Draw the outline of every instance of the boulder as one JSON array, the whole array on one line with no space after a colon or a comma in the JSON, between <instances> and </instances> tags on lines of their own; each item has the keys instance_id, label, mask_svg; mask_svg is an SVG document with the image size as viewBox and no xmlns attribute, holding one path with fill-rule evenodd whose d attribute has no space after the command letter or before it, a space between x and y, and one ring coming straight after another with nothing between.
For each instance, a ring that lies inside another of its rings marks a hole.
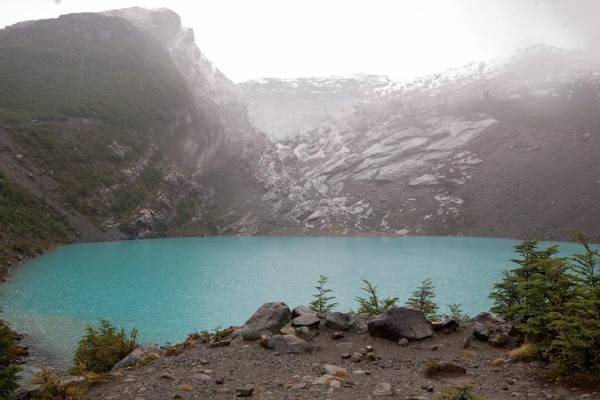
<instances>
[{"instance_id":1,"label":"boulder","mask_svg":"<svg viewBox=\"0 0 600 400\"><path fill-rule=\"evenodd\" d=\"M350 312L333 312L326 315L325 326L337 330L346 331L352 329L356 322L355 318L354 313Z\"/></svg>"},{"instance_id":2,"label":"boulder","mask_svg":"<svg viewBox=\"0 0 600 400\"><path fill-rule=\"evenodd\" d=\"M275 351L279 353L289 354L293 354L308 353L312 351L312 346L307 342L293 335L274 335L266 339L266 347Z\"/></svg>"},{"instance_id":3,"label":"boulder","mask_svg":"<svg viewBox=\"0 0 600 400\"><path fill-rule=\"evenodd\" d=\"M149 358L157 358L161 352L161 350L159 346L155 344L145 344L140 346L139 346L121 360L112 368L111 372L136 366L136 365Z\"/></svg>"},{"instance_id":4,"label":"boulder","mask_svg":"<svg viewBox=\"0 0 600 400\"><path fill-rule=\"evenodd\" d=\"M380 337L391 340L398 341L403 337L410 341L424 339L433 335L433 330L431 324L426 318L424 314L420 311L403 307L392 307L379 317L368 322L368 330L370 335L376 337Z\"/></svg>"},{"instance_id":5,"label":"boulder","mask_svg":"<svg viewBox=\"0 0 600 400\"><path fill-rule=\"evenodd\" d=\"M485 312L476 316L473 323L473 337L478 340L486 341L495 346L502 347L514 342L510 335L513 326L501 317Z\"/></svg>"},{"instance_id":6,"label":"boulder","mask_svg":"<svg viewBox=\"0 0 600 400\"><path fill-rule=\"evenodd\" d=\"M453 319L445 319L447 320L440 321L436 321L432 322L432 327L434 331L439 331L445 333L449 333L453 332L457 330L459 326L459 322L457 320Z\"/></svg>"},{"instance_id":7,"label":"boulder","mask_svg":"<svg viewBox=\"0 0 600 400\"><path fill-rule=\"evenodd\" d=\"M466 369L459 365L451 362L445 361L434 361L429 364L426 368L425 372L425 376L430 378L449 377L455 377L467 374L466 373Z\"/></svg>"},{"instance_id":8,"label":"boulder","mask_svg":"<svg viewBox=\"0 0 600 400\"><path fill-rule=\"evenodd\" d=\"M302 327L297 327L294 332L295 335L300 338L304 340L309 341L315 338L319 333L319 331L315 329L309 329L309 328L305 326L300 326Z\"/></svg>"},{"instance_id":9,"label":"boulder","mask_svg":"<svg viewBox=\"0 0 600 400\"><path fill-rule=\"evenodd\" d=\"M305 306L296 306L292 311L292 318L297 318L295 317L301 316L305 314L308 314L315 313L307 307Z\"/></svg>"},{"instance_id":10,"label":"boulder","mask_svg":"<svg viewBox=\"0 0 600 400\"><path fill-rule=\"evenodd\" d=\"M295 317L292 321L292 325L297 326L305 326L312 329L317 328L318 328L320 323L320 319L317 317L316 313L308 313Z\"/></svg>"},{"instance_id":11,"label":"boulder","mask_svg":"<svg viewBox=\"0 0 600 400\"><path fill-rule=\"evenodd\" d=\"M258 340L263 332L278 333L280 329L290 322L291 312L288 306L282 302L276 302L272 303L265 303L254 313L241 329L241 334L244 340Z\"/></svg>"}]
</instances>

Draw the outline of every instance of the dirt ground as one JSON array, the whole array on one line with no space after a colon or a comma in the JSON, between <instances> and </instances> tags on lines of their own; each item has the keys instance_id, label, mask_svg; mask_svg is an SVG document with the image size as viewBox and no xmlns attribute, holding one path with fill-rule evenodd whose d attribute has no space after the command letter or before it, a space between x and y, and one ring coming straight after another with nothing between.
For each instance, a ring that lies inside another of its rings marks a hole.
<instances>
[{"instance_id":1,"label":"dirt ground","mask_svg":"<svg viewBox=\"0 0 600 400\"><path fill-rule=\"evenodd\" d=\"M476 394L487 400L514 399L600 399L600 394L557 385L541 379L545 368L534 363L509 362L507 349L495 348L486 343L475 341L464 350L462 341L472 333L468 326L451 333L437 333L431 338L412 343L404 347L395 342L371 337L366 333L345 333L343 338L333 339L333 331L325 329L311 342L318 349L310 354L279 354L256 343L244 342L221 347L211 347L207 344L198 342L178 355L160 358L143 367L125 370L109 382L96 385L90 391L90 398L108 400L131 399L136 400L181 399L230 399L244 395L257 399L367 399L383 397L418 400L436 399L444 387L465 384L472 385ZM456 376L426 377L424 372L428 364L434 360L451 362L465 368L467 373ZM325 364L345 368L348 374L336 384L319 383L318 378L323 375ZM345 357L356 352L366 353L365 346L372 346L375 356L364 357L359 361ZM379 393L386 383L391 386L393 393Z\"/></svg>"}]
</instances>

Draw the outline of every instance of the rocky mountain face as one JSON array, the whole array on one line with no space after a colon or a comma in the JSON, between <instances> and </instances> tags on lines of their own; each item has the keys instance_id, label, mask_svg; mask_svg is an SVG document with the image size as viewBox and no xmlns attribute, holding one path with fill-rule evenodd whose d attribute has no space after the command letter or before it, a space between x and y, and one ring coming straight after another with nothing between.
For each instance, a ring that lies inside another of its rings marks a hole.
<instances>
[{"instance_id":1,"label":"rocky mountain face","mask_svg":"<svg viewBox=\"0 0 600 400\"><path fill-rule=\"evenodd\" d=\"M461 234L511 237L566 238L571 227L594 233L600 196L600 109L600 64L586 54L539 46L520 52L503 65L476 64L410 82L397 82L375 76L259 80L235 85L207 60L195 44L193 31L182 26L179 17L171 11L134 8L107 12L65 15L55 19L20 23L0 31L0 239L3 245L0 263L5 265L64 241L99 240L177 235L230 234Z\"/></svg>"},{"instance_id":2,"label":"rocky mountain face","mask_svg":"<svg viewBox=\"0 0 600 400\"><path fill-rule=\"evenodd\" d=\"M3 266L39 252L31 243L41 243L42 250L56 243L74 240L100 240L170 235L240 233L256 233L269 214L261 199L264 178L256 167L269 140L250 125L244 103L239 100L238 88L214 67L196 47L192 30L182 27L178 15L168 10L147 10L136 8L109 12L66 15L56 19L20 23L0 31L0 170L2 174L0 222L1 260ZM53 233L30 227L28 217L43 212L60 229ZM15 193L30 199L25 209L15 198Z\"/></svg>"},{"instance_id":3,"label":"rocky mountain face","mask_svg":"<svg viewBox=\"0 0 600 400\"><path fill-rule=\"evenodd\" d=\"M518 52L514 57L499 65L475 64L411 82L397 83L370 77L363 85L368 88L350 104L340 100L327 109L331 94L315 90L324 80L303 81L302 86L294 81L262 80L241 85L253 116L277 140L276 153L285 166L289 186L278 189L294 201L294 209L282 211L287 218L299 222L304 232L480 235L520 238L566 239L573 228L597 234L597 211L600 206L600 85L600 63L585 53L567 51L540 45ZM308 127L302 126L282 140L271 129L278 124L285 127L288 116L291 124L317 107L324 118ZM346 94L362 84L341 80L330 79L325 86ZM299 88L300 99L293 103L295 88ZM282 91L287 98L278 111ZM273 125L272 112L280 121ZM383 83L375 88L372 81Z\"/></svg>"}]
</instances>

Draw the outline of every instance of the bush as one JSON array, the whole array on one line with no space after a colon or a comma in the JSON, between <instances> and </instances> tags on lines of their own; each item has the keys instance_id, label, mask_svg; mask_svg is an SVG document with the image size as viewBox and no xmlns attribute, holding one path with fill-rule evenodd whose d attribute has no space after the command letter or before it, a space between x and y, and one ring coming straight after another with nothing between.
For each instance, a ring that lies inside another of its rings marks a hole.
<instances>
[{"instance_id":1,"label":"bush","mask_svg":"<svg viewBox=\"0 0 600 400\"><path fill-rule=\"evenodd\" d=\"M10 328L7 322L0 319L0 399L8 399L18 387L17 383L18 379L19 368L13 364L15 358L14 351L16 340L15 334Z\"/></svg>"},{"instance_id":2,"label":"bush","mask_svg":"<svg viewBox=\"0 0 600 400\"><path fill-rule=\"evenodd\" d=\"M378 315L382 314L390 308L396 305L399 299L395 297L391 297L380 299L377 293L377 287L373 285L367 280L363 279L364 286L361 289L367 293L367 298L356 297L355 299L359 304L358 313L366 313L370 315Z\"/></svg>"},{"instance_id":3,"label":"bush","mask_svg":"<svg viewBox=\"0 0 600 400\"><path fill-rule=\"evenodd\" d=\"M493 311L510 320L516 329L537 353L537 357L549 361L558 363L563 373L575 374L580 373L600 374L600 286L598 278L598 267L600 263L600 256L597 250L592 249L584 235L578 233L575 238L582 244L585 251L570 258L557 257L558 247L554 246L540 250L536 241L525 241L514 247L520 257L514 260L518 267L510 271L505 271L503 281L495 285L495 289L491 296L494 301Z\"/></svg>"},{"instance_id":4,"label":"bush","mask_svg":"<svg viewBox=\"0 0 600 400\"><path fill-rule=\"evenodd\" d=\"M449 308L449 313L444 315L444 318L449 319L453 319L459 322L469 322L471 319L471 317L463 312L461 304L455 303L450 303L452 304L447 304L448 310Z\"/></svg>"},{"instance_id":5,"label":"bush","mask_svg":"<svg viewBox=\"0 0 600 400\"><path fill-rule=\"evenodd\" d=\"M437 398L439 400L483 400L483 398L477 396L472 393L472 387L468 385L462 385L460 386L456 386L448 387L444 388L440 394Z\"/></svg>"},{"instance_id":6,"label":"bush","mask_svg":"<svg viewBox=\"0 0 600 400\"><path fill-rule=\"evenodd\" d=\"M45 368L39 373L34 376L32 380L32 383L40 385L40 390L41 392L39 396L42 400L83 400L87 398L87 390L84 386L75 383L67 384L61 384L59 377L54 374L50 369Z\"/></svg>"},{"instance_id":7,"label":"bush","mask_svg":"<svg viewBox=\"0 0 600 400\"><path fill-rule=\"evenodd\" d=\"M437 315L438 307L433 300L435 296L435 288L432 283L431 279L425 279L418 288L414 291L412 295L408 300L406 304L409 307L423 312L429 320L436 320L440 317Z\"/></svg>"},{"instance_id":8,"label":"bush","mask_svg":"<svg viewBox=\"0 0 600 400\"><path fill-rule=\"evenodd\" d=\"M123 329L117 330L109 321L101 320L100 325L98 329L88 325L86 329L86 333L80 340L79 345L74 358L75 365L79 370L100 373L108 372L115 365L137 347L136 339L138 331L134 328L128 336Z\"/></svg>"},{"instance_id":9,"label":"bush","mask_svg":"<svg viewBox=\"0 0 600 400\"><path fill-rule=\"evenodd\" d=\"M329 278L321 274L316 287L317 293L313 295L313 301L309 305L310 309L315 312L323 313L331 311L339 304L331 301L336 298L328 294L334 292L330 289L325 287L328 282Z\"/></svg>"}]
</instances>

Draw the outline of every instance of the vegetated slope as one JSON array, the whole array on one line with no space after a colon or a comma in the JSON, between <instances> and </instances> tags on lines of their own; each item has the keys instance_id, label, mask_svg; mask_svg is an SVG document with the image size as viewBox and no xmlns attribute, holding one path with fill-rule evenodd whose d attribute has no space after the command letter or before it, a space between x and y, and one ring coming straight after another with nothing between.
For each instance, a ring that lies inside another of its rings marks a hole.
<instances>
[{"instance_id":1,"label":"vegetated slope","mask_svg":"<svg viewBox=\"0 0 600 400\"><path fill-rule=\"evenodd\" d=\"M40 209L52 208L73 230L65 240L98 240L180 234L220 233L246 215L247 200L262 186L248 164L254 158L251 147L261 148L258 135L247 121L245 111L229 92L237 89L205 59L195 45L192 32L182 27L178 16L169 10L130 9L101 14L71 14L55 19L20 23L0 31L0 93L1 173L40 204ZM3 235L2 244L8 246L36 240L31 232L21 230L19 234ZM229 188L238 187L238 181L252 188L243 197ZM48 242L61 242L52 232L41 233ZM15 213L14 205L8 204L7 214Z\"/></svg>"},{"instance_id":2,"label":"vegetated slope","mask_svg":"<svg viewBox=\"0 0 600 400\"><path fill-rule=\"evenodd\" d=\"M581 229L598 236L598 210L600 206L600 109L600 63L586 53L562 50L540 45L519 52L504 64L495 66L477 64L407 83L390 83L368 93L340 118L338 105L319 123L310 131L278 143L278 152L291 178L290 192L299 193L299 202L287 217L300 223L306 232L377 232L393 234L457 234L528 238L567 239L571 229ZM285 89L274 88L274 99L283 91L293 91L294 85L282 80ZM255 83L265 90L276 83ZM307 99L300 99L297 105L301 109ZM252 85L244 84L245 90L252 90ZM318 99L316 90L310 95Z\"/></svg>"}]
</instances>

